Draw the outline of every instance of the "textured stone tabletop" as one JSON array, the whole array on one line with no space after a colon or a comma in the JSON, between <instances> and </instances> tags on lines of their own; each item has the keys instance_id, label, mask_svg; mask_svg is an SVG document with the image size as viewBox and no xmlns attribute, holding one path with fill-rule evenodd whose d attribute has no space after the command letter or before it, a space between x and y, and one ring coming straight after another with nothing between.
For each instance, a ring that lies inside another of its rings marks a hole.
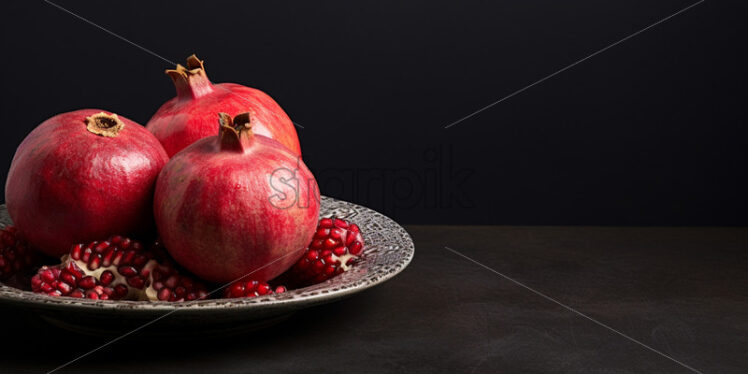
<instances>
[{"instance_id":1,"label":"textured stone tabletop","mask_svg":"<svg viewBox=\"0 0 748 374\"><path fill-rule=\"evenodd\" d=\"M416 243L416 257L407 270L389 282L343 301L299 312L277 326L247 335L208 340L146 339L134 334L105 347L59 372L140 372L242 372L263 373L328 371L366 373L397 372L420 373L748 373L748 228L662 228L406 226ZM47 326L30 316L8 309L1 310L3 345L0 355L1 372L46 372L110 340L105 338L83 337Z\"/></svg>"}]
</instances>

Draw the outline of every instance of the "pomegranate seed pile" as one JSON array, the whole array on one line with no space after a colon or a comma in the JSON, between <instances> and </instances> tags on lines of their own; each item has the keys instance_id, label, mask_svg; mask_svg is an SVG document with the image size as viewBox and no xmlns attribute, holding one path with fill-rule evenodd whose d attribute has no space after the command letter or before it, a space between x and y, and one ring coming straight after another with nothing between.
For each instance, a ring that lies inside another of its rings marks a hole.
<instances>
[{"instance_id":1,"label":"pomegranate seed pile","mask_svg":"<svg viewBox=\"0 0 748 374\"><path fill-rule=\"evenodd\" d=\"M285 286L278 286L274 288L267 283L252 280L248 281L238 281L231 284L224 290L224 297L229 298L254 297L277 293L282 293L286 291Z\"/></svg>"},{"instance_id":2,"label":"pomegranate seed pile","mask_svg":"<svg viewBox=\"0 0 748 374\"><path fill-rule=\"evenodd\" d=\"M289 284L298 287L307 286L325 281L348 270L363 253L364 242L358 226L338 218L324 218L320 220L312 242L304 255L282 278Z\"/></svg>"},{"instance_id":3,"label":"pomegranate seed pile","mask_svg":"<svg viewBox=\"0 0 748 374\"><path fill-rule=\"evenodd\" d=\"M165 254L157 252L155 244L147 251L140 242L116 235L104 241L73 245L69 254L62 257L62 263L52 267L43 266L31 279L32 291L53 296L65 296L81 298L113 300L189 301L207 298L207 289L201 282L186 274L182 274L173 266L172 262L164 259Z\"/></svg>"}]
</instances>

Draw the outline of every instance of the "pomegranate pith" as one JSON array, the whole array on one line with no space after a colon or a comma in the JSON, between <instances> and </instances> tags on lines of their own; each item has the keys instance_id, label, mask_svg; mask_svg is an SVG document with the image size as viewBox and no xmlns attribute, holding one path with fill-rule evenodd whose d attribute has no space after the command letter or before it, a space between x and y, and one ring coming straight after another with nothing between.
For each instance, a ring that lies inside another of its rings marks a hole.
<instances>
[{"instance_id":1,"label":"pomegranate pith","mask_svg":"<svg viewBox=\"0 0 748 374\"><path fill-rule=\"evenodd\" d=\"M159 175L154 200L154 214L161 237L169 253L181 266L205 280L221 283L229 282L251 274L253 279L264 282L275 277L290 267L301 255L314 234L319 212L319 191L314 177L301 160L273 139L251 133L254 119L248 112L233 118L222 112L220 119L219 135L203 139L188 147L173 157Z\"/></svg>"},{"instance_id":2,"label":"pomegranate pith","mask_svg":"<svg viewBox=\"0 0 748 374\"><path fill-rule=\"evenodd\" d=\"M158 174L169 159L158 140L142 126L121 116L92 109L85 109L57 115L43 122L28 135L17 149L11 165L6 184L5 198L9 214L17 229L31 246L51 256L59 257L67 252L72 244L104 238L114 232L130 235L149 233L154 230L152 211L153 192Z\"/></svg>"},{"instance_id":3,"label":"pomegranate pith","mask_svg":"<svg viewBox=\"0 0 748 374\"><path fill-rule=\"evenodd\" d=\"M193 55L187 58L187 67L180 65L166 72L172 79L176 87L177 96L163 104L148 122L146 126L161 142L170 157L191 144L203 138L214 136L216 126L215 117L218 112L225 112L233 116L249 111L255 118L253 132L275 139L296 155L300 156L301 152L297 134L293 122L282 109L270 96L259 90L232 83L212 84L205 73L203 62Z\"/></svg>"},{"instance_id":4,"label":"pomegranate pith","mask_svg":"<svg viewBox=\"0 0 748 374\"><path fill-rule=\"evenodd\" d=\"M322 282L348 270L363 253L364 243L359 227L355 224L334 217L321 219L311 243L302 258L291 267L291 269L280 277L281 281L286 282L294 287L303 287Z\"/></svg>"}]
</instances>

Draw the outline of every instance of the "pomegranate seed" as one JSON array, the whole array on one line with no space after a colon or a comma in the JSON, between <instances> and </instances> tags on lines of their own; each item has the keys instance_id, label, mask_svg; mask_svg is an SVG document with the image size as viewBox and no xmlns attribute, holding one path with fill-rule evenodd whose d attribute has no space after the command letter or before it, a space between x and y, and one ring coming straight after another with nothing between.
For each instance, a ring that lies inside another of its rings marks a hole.
<instances>
[{"instance_id":1,"label":"pomegranate seed","mask_svg":"<svg viewBox=\"0 0 748 374\"><path fill-rule=\"evenodd\" d=\"M123 251L123 256L120 263L127 263L125 264L133 263L133 258L135 257L136 253L133 251L125 251L124 253Z\"/></svg>"},{"instance_id":2,"label":"pomegranate seed","mask_svg":"<svg viewBox=\"0 0 748 374\"><path fill-rule=\"evenodd\" d=\"M60 280L68 284L76 284L76 277L70 273L64 272L59 275Z\"/></svg>"},{"instance_id":3,"label":"pomegranate seed","mask_svg":"<svg viewBox=\"0 0 748 374\"><path fill-rule=\"evenodd\" d=\"M67 295L68 294L72 291L72 287L68 284L64 282L58 282L57 284L57 288L63 295Z\"/></svg>"},{"instance_id":4,"label":"pomegranate seed","mask_svg":"<svg viewBox=\"0 0 748 374\"><path fill-rule=\"evenodd\" d=\"M176 287L179 280L179 278L175 275L173 275L166 279L165 286L169 288L173 288Z\"/></svg>"},{"instance_id":5,"label":"pomegranate seed","mask_svg":"<svg viewBox=\"0 0 748 374\"><path fill-rule=\"evenodd\" d=\"M96 279L92 276L87 276L83 278L78 282L78 286L81 288L86 290L94 288L97 284Z\"/></svg>"},{"instance_id":6,"label":"pomegranate seed","mask_svg":"<svg viewBox=\"0 0 748 374\"><path fill-rule=\"evenodd\" d=\"M264 295L268 293L271 289L269 285L265 284L261 284L257 286L257 291L260 295Z\"/></svg>"},{"instance_id":7,"label":"pomegranate seed","mask_svg":"<svg viewBox=\"0 0 748 374\"><path fill-rule=\"evenodd\" d=\"M235 282L237 283L232 284L229 288L230 295L233 297L239 297L243 296L245 287L244 288L244 283L240 282Z\"/></svg>"},{"instance_id":8,"label":"pomegranate seed","mask_svg":"<svg viewBox=\"0 0 748 374\"><path fill-rule=\"evenodd\" d=\"M40 273L41 277L44 282L50 283L56 279L56 276L52 270L45 269Z\"/></svg>"},{"instance_id":9,"label":"pomegranate seed","mask_svg":"<svg viewBox=\"0 0 748 374\"><path fill-rule=\"evenodd\" d=\"M93 258L91 258L88 264L88 268L91 270L95 270L99 268L101 260L101 259L98 255L94 255Z\"/></svg>"},{"instance_id":10,"label":"pomegranate seed","mask_svg":"<svg viewBox=\"0 0 748 374\"><path fill-rule=\"evenodd\" d=\"M175 299L180 299L185 298L186 294L187 294L187 290L185 287L181 286L177 287L174 290Z\"/></svg>"},{"instance_id":11,"label":"pomegranate seed","mask_svg":"<svg viewBox=\"0 0 748 374\"><path fill-rule=\"evenodd\" d=\"M112 243L109 241L104 241L95 246L94 245L93 251L97 253L103 253L104 251L112 246Z\"/></svg>"},{"instance_id":12,"label":"pomegranate seed","mask_svg":"<svg viewBox=\"0 0 748 374\"><path fill-rule=\"evenodd\" d=\"M321 272L324 269L325 265L324 261L317 261L313 263L313 270L317 273Z\"/></svg>"},{"instance_id":13,"label":"pomegranate seed","mask_svg":"<svg viewBox=\"0 0 748 374\"><path fill-rule=\"evenodd\" d=\"M69 262L65 268L63 269L67 272L73 275L77 278L81 278L84 274L82 270L73 262Z\"/></svg>"},{"instance_id":14,"label":"pomegranate seed","mask_svg":"<svg viewBox=\"0 0 748 374\"><path fill-rule=\"evenodd\" d=\"M323 248L328 249L332 249L336 247L338 245L338 241L332 238L327 238L323 243Z\"/></svg>"},{"instance_id":15,"label":"pomegranate seed","mask_svg":"<svg viewBox=\"0 0 748 374\"><path fill-rule=\"evenodd\" d=\"M130 266L121 266L116 270L122 275L126 277L132 277L138 274L138 270L134 268L136 267Z\"/></svg>"},{"instance_id":16,"label":"pomegranate seed","mask_svg":"<svg viewBox=\"0 0 748 374\"><path fill-rule=\"evenodd\" d=\"M81 258L82 253L83 249L83 245L81 244L77 244L76 246L75 244L71 250L70 255L73 259L78 260L82 259Z\"/></svg>"},{"instance_id":17,"label":"pomegranate seed","mask_svg":"<svg viewBox=\"0 0 748 374\"><path fill-rule=\"evenodd\" d=\"M107 267L111 266L114 256L116 252L115 247L112 247L107 250L103 255L101 261L101 266L106 267Z\"/></svg>"},{"instance_id":18,"label":"pomegranate seed","mask_svg":"<svg viewBox=\"0 0 748 374\"><path fill-rule=\"evenodd\" d=\"M102 273L100 277L100 280L103 285L109 285L114 279L114 275L111 271L107 270Z\"/></svg>"},{"instance_id":19,"label":"pomegranate seed","mask_svg":"<svg viewBox=\"0 0 748 374\"><path fill-rule=\"evenodd\" d=\"M122 262L122 258L124 254L122 251L116 251L116 252L112 260L112 265L117 266L119 266Z\"/></svg>"},{"instance_id":20,"label":"pomegranate seed","mask_svg":"<svg viewBox=\"0 0 748 374\"><path fill-rule=\"evenodd\" d=\"M167 301L170 299L171 295L171 290L167 288L162 288L158 293L158 299L162 301Z\"/></svg>"},{"instance_id":21,"label":"pomegranate seed","mask_svg":"<svg viewBox=\"0 0 748 374\"><path fill-rule=\"evenodd\" d=\"M337 242L339 242L345 233L345 230L339 228L335 228L331 230L330 231L330 238L331 238Z\"/></svg>"},{"instance_id":22,"label":"pomegranate seed","mask_svg":"<svg viewBox=\"0 0 748 374\"><path fill-rule=\"evenodd\" d=\"M43 283L40 288L46 293L50 293L54 291L54 287L53 284L51 284Z\"/></svg>"},{"instance_id":23,"label":"pomegranate seed","mask_svg":"<svg viewBox=\"0 0 748 374\"><path fill-rule=\"evenodd\" d=\"M119 299L125 297L128 293L128 287L124 285L116 285L113 290L112 295L114 298Z\"/></svg>"},{"instance_id":24,"label":"pomegranate seed","mask_svg":"<svg viewBox=\"0 0 748 374\"><path fill-rule=\"evenodd\" d=\"M334 249L333 252L336 256L343 256L348 250L345 246L341 246Z\"/></svg>"}]
</instances>

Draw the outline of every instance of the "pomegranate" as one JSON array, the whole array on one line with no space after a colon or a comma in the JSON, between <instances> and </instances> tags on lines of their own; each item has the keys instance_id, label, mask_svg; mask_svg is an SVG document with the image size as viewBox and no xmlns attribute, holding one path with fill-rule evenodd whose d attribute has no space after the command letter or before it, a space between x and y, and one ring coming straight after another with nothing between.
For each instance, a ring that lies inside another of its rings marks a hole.
<instances>
[{"instance_id":1,"label":"pomegranate","mask_svg":"<svg viewBox=\"0 0 748 374\"><path fill-rule=\"evenodd\" d=\"M232 118L227 113L220 113L219 135L203 139L186 148L172 158L159 175L154 200L154 214L161 237L168 251L178 263L201 278L215 282L231 282L252 273L252 279L263 282L275 277L290 267L301 255L314 234L319 212L319 193L316 181L301 159L277 142L264 136L253 134L254 118L247 112Z\"/></svg>"},{"instance_id":2,"label":"pomegranate","mask_svg":"<svg viewBox=\"0 0 748 374\"><path fill-rule=\"evenodd\" d=\"M53 296L65 296L81 298L117 300L121 299L136 300L187 301L205 298L208 294L204 285L187 275L180 274L171 261L154 246L146 250L141 243L116 234L105 241L96 241L86 244L75 244L68 254L62 257L62 264L52 267L43 266L31 280L32 291Z\"/></svg>"},{"instance_id":3,"label":"pomegranate","mask_svg":"<svg viewBox=\"0 0 748 374\"><path fill-rule=\"evenodd\" d=\"M90 241L107 236L114 231L129 234L147 234L153 231L152 200L156 177L169 158L155 137L140 125L123 117L93 109L85 109L57 115L43 122L27 136L18 148L12 162L6 184L5 197L8 211L17 229L31 246L49 255L58 257L66 252L73 243Z\"/></svg>"},{"instance_id":4,"label":"pomegranate","mask_svg":"<svg viewBox=\"0 0 748 374\"><path fill-rule=\"evenodd\" d=\"M224 289L224 298L244 298L242 297L251 298L276 293L282 293L286 291L286 287L281 285L274 288L267 283L254 280L244 281L240 280L233 283Z\"/></svg>"},{"instance_id":5,"label":"pomegranate","mask_svg":"<svg viewBox=\"0 0 748 374\"><path fill-rule=\"evenodd\" d=\"M280 277L280 281L287 283L293 287L303 287L322 282L348 270L363 253L364 243L359 227L344 220L333 217L321 219L314 237L305 254L289 270Z\"/></svg>"},{"instance_id":6,"label":"pomegranate","mask_svg":"<svg viewBox=\"0 0 748 374\"><path fill-rule=\"evenodd\" d=\"M187 60L187 67L179 65L174 69L166 71L176 86L177 96L163 104L149 121L146 126L161 142L170 157L199 139L216 135L215 115L220 112L226 112L233 116L243 112L250 112L254 119L253 124L253 133L273 138L297 155L301 155L298 137L292 121L277 103L269 96L260 90L232 83L212 84L206 74L202 61L192 54Z\"/></svg>"}]
</instances>

